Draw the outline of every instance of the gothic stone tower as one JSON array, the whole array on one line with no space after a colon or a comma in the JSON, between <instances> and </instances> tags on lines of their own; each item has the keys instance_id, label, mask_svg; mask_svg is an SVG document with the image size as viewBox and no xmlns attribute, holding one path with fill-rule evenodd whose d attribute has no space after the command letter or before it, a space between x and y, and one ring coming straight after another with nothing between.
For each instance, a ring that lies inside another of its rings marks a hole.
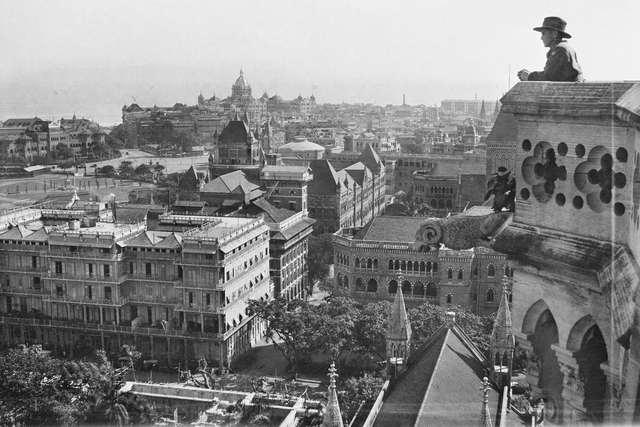
<instances>
[{"instance_id":1,"label":"gothic stone tower","mask_svg":"<svg viewBox=\"0 0 640 427\"><path fill-rule=\"evenodd\" d=\"M498 384L500 388L510 385L513 353L515 345L514 338L512 332L512 321L508 298L508 282L503 285L503 290L501 299L490 340L491 358L491 373L494 381Z\"/></svg>"},{"instance_id":2,"label":"gothic stone tower","mask_svg":"<svg viewBox=\"0 0 640 427\"><path fill-rule=\"evenodd\" d=\"M516 262L514 270L513 334L528 359L527 380L535 394L545 400L545 418L557 424L572 425L584 422L609 425L634 425L639 422L638 385L640 378L640 190L640 82L593 82L585 83L519 82L501 99L502 109L493 130L500 137L493 140L516 148L517 205L513 221L498 237L493 248L506 254ZM509 120L500 120L504 114L513 115ZM503 127L513 120L508 130Z\"/></svg>"}]
</instances>

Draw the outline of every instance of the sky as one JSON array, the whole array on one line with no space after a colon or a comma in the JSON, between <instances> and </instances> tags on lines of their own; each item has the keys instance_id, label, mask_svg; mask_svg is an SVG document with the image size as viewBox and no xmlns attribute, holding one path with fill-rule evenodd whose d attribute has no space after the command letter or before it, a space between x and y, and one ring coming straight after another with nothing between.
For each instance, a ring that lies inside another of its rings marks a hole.
<instances>
[{"instance_id":1,"label":"sky","mask_svg":"<svg viewBox=\"0 0 640 427\"><path fill-rule=\"evenodd\" d=\"M408 105L440 105L441 99L499 99L517 80L518 69L542 70L546 52L534 27L540 26L545 16L560 16L568 22L567 30L587 80L640 80L640 37L636 20L640 13L640 0L582 1L446 0L434 1L288 0L248 1L186 0L86 1L64 0L0 0L3 22L0 26L0 118L39 116L48 119L72 116L89 117L107 126L121 121L121 107L135 101L142 106L170 106L177 102L195 104L200 91L206 96L228 97L241 68L252 87L254 97L277 94L287 99L314 94L318 103L348 103L401 104L404 94Z\"/></svg>"}]
</instances>

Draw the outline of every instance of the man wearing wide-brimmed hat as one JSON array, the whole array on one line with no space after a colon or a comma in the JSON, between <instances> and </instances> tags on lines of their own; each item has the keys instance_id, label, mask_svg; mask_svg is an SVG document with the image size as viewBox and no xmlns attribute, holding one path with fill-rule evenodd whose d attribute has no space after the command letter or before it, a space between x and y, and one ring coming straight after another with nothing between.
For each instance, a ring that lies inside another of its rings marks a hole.
<instances>
[{"instance_id":1,"label":"man wearing wide-brimmed hat","mask_svg":"<svg viewBox=\"0 0 640 427\"><path fill-rule=\"evenodd\" d=\"M549 48L547 55L547 61L543 71L530 72L525 69L519 71L517 75L521 81L553 81L576 82L585 81L583 76L581 67L578 62L576 53L564 39L568 39L572 36L566 32L566 21L558 17L546 17L541 27L534 28L534 30L542 33L541 38L545 47Z\"/></svg>"}]
</instances>

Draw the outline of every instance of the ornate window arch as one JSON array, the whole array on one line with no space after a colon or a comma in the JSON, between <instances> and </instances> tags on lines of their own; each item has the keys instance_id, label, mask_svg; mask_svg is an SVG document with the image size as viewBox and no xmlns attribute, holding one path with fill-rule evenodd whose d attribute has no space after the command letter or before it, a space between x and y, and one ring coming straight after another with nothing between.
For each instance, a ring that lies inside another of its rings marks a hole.
<instances>
[{"instance_id":1,"label":"ornate window arch","mask_svg":"<svg viewBox=\"0 0 640 427\"><path fill-rule=\"evenodd\" d=\"M494 302L494 297L495 293L493 289L492 288L488 288L486 292L486 301L489 302Z\"/></svg>"},{"instance_id":2,"label":"ornate window arch","mask_svg":"<svg viewBox=\"0 0 640 427\"><path fill-rule=\"evenodd\" d=\"M450 282L453 278L453 269L452 267L448 267L447 270L447 278Z\"/></svg>"},{"instance_id":3,"label":"ornate window arch","mask_svg":"<svg viewBox=\"0 0 640 427\"><path fill-rule=\"evenodd\" d=\"M359 292L365 292L366 290L363 279L361 277L357 277L356 280L356 291Z\"/></svg>"},{"instance_id":4,"label":"ornate window arch","mask_svg":"<svg viewBox=\"0 0 640 427\"><path fill-rule=\"evenodd\" d=\"M452 302L452 294L450 293L448 293L446 297L446 302L447 304L451 304Z\"/></svg>"},{"instance_id":5,"label":"ornate window arch","mask_svg":"<svg viewBox=\"0 0 640 427\"><path fill-rule=\"evenodd\" d=\"M457 277L459 281L462 281L464 277L464 270L463 268L459 268Z\"/></svg>"},{"instance_id":6,"label":"ornate window arch","mask_svg":"<svg viewBox=\"0 0 640 427\"><path fill-rule=\"evenodd\" d=\"M394 279L393 279L389 281L388 289L388 293L391 294L396 294L397 292L398 282Z\"/></svg>"},{"instance_id":7,"label":"ornate window arch","mask_svg":"<svg viewBox=\"0 0 640 427\"><path fill-rule=\"evenodd\" d=\"M495 277L496 268L494 264L492 263L490 263L487 267L487 277L491 278Z\"/></svg>"},{"instance_id":8,"label":"ornate window arch","mask_svg":"<svg viewBox=\"0 0 640 427\"><path fill-rule=\"evenodd\" d=\"M377 293L378 287L378 283L376 279L374 278L370 278L367 285L367 292L373 293Z\"/></svg>"},{"instance_id":9,"label":"ornate window arch","mask_svg":"<svg viewBox=\"0 0 640 427\"><path fill-rule=\"evenodd\" d=\"M434 282L430 282L427 284L426 291L426 296L429 297L435 298L436 297L438 292L437 286Z\"/></svg>"}]
</instances>

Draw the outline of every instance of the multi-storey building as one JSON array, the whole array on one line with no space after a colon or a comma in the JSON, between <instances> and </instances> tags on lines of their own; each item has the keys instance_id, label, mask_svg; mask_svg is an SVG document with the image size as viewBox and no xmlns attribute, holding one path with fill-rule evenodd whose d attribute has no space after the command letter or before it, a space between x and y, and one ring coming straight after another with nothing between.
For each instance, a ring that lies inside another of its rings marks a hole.
<instances>
[{"instance_id":1,"label":"multi-storey building","mask_svg":"<svg viewBox=\"0 0 640 427\"><path fill-rule=\"evenodd\" d=\"M309 184L309 205L310 217L317 220L315 231L320 234L327 232L333 233L341 228L363 226L372 218L384 212L385 202L386 172L384 163L370 146L369 144L358 158L359 161L337 172L327 160L313 160L310 165L314 178Z\"/></svg>"},{"instance_id":2,"label":"multi-storey building","mask_svg":"<svg viewBox=\"0 0 640 427\"><path fill-rule=\"evenodd\" d=\"M482 109L483 104L486 112L491 112L494 110L496 102L492 101L476 100L460 100L446 99L441 101L441 107L445 114L466 115L471 115L479 118Z\"/></svg>"},{"instance_id":3,"label":"multi-storey building","mask_svg":"<svg viewBox=\"0 0 640 427\"><path fill-rule=\"evenodd\" d=\"M269 299L273 294L269 276L269 228L262 218L207 218L194 230L190 219L170 218L191 230L183 233L147 231L145 221L128 224L97 222L93 220L43 227L32 220L47 218L51 221L64 210L29 210L5 213L0 223L5 229L0 235L0 287L2 320L0 324L0 340L7 344L40 343L58 353L72 354L101 347L114 355L124 343L133 344L146 357L159 359L166 363L183 362L203 357L221 364L227 363L250 347L264 332L264 324L246 312L246 299ZM17 222L26 222L22 225L6 228Z\"/></svg>"},{"instance_id":4,"label":"multi-storey building","mask_svg":"<svg viewBox=\"0 0 640 427\"><path fill-rule=\"evenodd\" d=\"M452 250L444 248L438 251L420 252L414 249L415 232L425 219L417 217L397 217L381 216L375 218L364 227L342 229L334 234L334 244L335 292L340 295L350 296L363 303L393 299L400 286L406 303L410 307L427 302L438 305L463 307L481 315L487 315L497 310L503 283L509 283L512 273L505 255L483 248L472 250Z\"/></svg>"}]
</instances>

